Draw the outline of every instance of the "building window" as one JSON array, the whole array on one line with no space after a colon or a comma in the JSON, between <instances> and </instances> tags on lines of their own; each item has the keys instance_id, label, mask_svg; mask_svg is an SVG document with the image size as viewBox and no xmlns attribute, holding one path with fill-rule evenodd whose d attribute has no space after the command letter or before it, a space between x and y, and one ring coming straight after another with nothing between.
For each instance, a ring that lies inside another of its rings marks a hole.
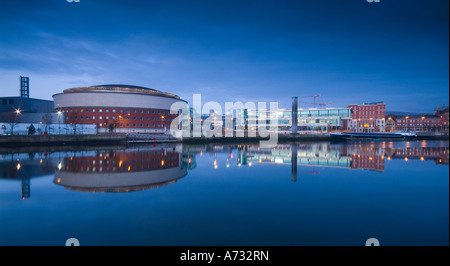
<instances>
[{"instance_id":1,"label":"building window","mask_svg":"<svg viewBox=\"0 0 450 266\"><path fill-rule=\"evenodd\" d=\"M109 112L109 109L106 109L105 112Z\"/></svg>"},{"instance_id":2,"label":"building window","mask_svg":"<svg viewBox=\"0 0 450 266\"><path fill-rule=\"evenodd\" d=\"M95 112L95 109L92 109L92 112Z\"/></svg>"},{"instance_id":3,"label":"building window","mask_svg":"<svg viewBox=\"0 0 450 266\"><path fill-rule=\"evenodd\" d=\"M102 109L99 109L99 112L102 112Z\"/></svg>"}]
</instances>

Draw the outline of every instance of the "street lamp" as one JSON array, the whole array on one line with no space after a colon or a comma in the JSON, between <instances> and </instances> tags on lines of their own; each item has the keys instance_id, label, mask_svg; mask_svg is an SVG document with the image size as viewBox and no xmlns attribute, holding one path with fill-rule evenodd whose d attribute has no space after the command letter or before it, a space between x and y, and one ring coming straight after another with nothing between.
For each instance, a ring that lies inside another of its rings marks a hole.
<instances>
[{"instance_id":1,"label":"street lamp","mask_svg":"<svg viewBox=\"0 0 450 266\"><path fill-rule=\"evenodd\" d=\"M59 109L57 112L58 116L58 129L59 133L58 133L60 136L60 131L61 117L62 113Z\"/></svg>"},{"instance_id":2,"label":"street lamp","mask_svg":"<svg viewBox=\"0 0 450 266\"><path fill-rule=\"evenodd\" d=\"M424 131L424 123L425 117L423 116L421 117L422 121L422 131Z\"/></svg>"},{"instance_id":3,"label":"street lamp","mask_svg":"<svg viewBox=\"0 0 450 266\"><path fill-rule=\"evenodd\" d=\"M406 121L406 130L408 133L408 122L409 116L407 116L405 117Z\"/></svg>"},{"instance_id":4,"label":"street lamp","mask_svg":"<svg viewBox=\"0 0 450 266\"><path fill-rule=\"evenodd\" d=\"M160 122L161 126L162 127L163 127L163 123L162 122L164 118L164 114L162 117L161 115L161 124Z\"/></svg>"}]
</instances>

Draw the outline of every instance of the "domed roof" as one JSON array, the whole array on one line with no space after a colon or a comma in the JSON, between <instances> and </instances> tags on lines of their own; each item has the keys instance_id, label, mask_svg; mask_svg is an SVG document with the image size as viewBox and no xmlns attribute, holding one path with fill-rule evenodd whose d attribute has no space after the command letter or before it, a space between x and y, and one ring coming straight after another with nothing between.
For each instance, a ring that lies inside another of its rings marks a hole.
<instances>
[{"instance_id":1,"label":"domed roof","mask_svg":"<svg viewBox=\"0 0 450 266\"><path fill-rule=\"evenodd\" d=\"M180 97L176 95L144 87L131 85L125 85L111 84L109 85L102 85L86 87L80 87L67 89L62 92L67 93L76 93L87 92L122 93L144 94L148 94L158 96L168 97L178 99L180 99Z\"/></svg>"}]
</instances>

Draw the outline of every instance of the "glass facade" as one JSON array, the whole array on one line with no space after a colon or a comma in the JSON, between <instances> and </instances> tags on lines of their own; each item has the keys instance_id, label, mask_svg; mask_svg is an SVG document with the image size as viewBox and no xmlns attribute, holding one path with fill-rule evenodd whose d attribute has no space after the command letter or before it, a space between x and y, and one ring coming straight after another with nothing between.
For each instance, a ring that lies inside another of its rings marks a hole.
<instances>
[{"instance_id":1,"label":"glass facade","mask_svg":"<svg viewBox=\"0 0 450 266\"><path fill-rule=\"evenodd\" d=\"M309 109L305 110L301 109L298 110L298 131L307 130L317 130L326 131L329 127L337 129L343 127L343 120L351 119L351 108L328 108L326 109ZM275 115L278 119L279 130L291 130L292 122L292 111L286 110L278 110ZM264 110L252 111L248 110L246 113L246 120L249 126L256 126L259 124L264 124L259 121L259 117L265 115L269 118L269 110ZM271 123L266 120L267 127Z\"/></svg>"}]
</instances>

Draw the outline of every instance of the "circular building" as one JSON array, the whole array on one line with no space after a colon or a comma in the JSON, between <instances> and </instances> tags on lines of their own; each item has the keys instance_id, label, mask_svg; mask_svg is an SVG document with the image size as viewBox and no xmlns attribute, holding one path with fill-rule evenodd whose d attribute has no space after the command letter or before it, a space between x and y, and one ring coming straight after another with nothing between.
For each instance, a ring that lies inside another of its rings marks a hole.
<instances>
[{"instance_id":1,"label":"circular building","mask_svg":"<svg viewBox=\"0 0 450 266\"><path fill-rule=\"evenodd\" d=\"M99 85L101 86L82 87L66 89L61 93L53 95L55 107L60 115L63 116L66 124L77 125L95 125L98 133L112 132L123 133L128 133L132 132L141 133L162 133L169 129L172 122L179 114L170 114L170 109L173 103L181 101L186 102L176 95L148 88L128 85Z\"/></svg>"}]
</instances>

